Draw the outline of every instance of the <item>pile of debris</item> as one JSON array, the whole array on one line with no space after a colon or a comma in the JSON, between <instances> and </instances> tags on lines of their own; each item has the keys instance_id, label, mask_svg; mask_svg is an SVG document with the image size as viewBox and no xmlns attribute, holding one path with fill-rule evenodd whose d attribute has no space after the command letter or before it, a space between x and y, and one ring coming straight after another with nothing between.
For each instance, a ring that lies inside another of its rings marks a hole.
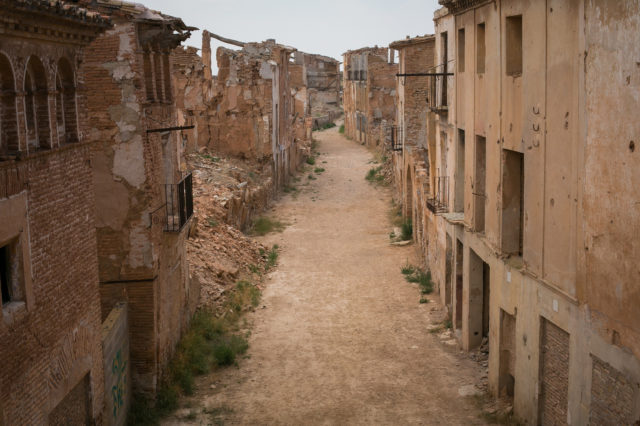
<instances>
[{"instance_id":1,"label":"pile of debris","mask_svg":"<svg viewBox=\"0 0 640 426\"><path fill-rule=\"evenodd\" d=\"M199 282L201 290L200 305L214 308L223 303L225 292L232 288L238 280L250 278L251 271L264 270L265 258L265 249L243 233L241 229L249 227L254 213L260 212L266 208L273 192L270 166L233 158L223 158L204 152L187 156L188 164L193 173L194 218L191 225L187 246L191 277Z\"/></svg>"}]
</instances>

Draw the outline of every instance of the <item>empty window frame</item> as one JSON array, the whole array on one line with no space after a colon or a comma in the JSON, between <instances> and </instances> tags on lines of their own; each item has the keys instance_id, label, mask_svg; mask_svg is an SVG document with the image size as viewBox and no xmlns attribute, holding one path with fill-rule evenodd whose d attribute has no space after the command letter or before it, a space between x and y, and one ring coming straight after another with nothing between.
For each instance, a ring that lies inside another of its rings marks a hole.
<instances>
[{"instance_id":1,"label":"empty window frame","mask_svg":"<svg viewBox=\"0 0 640 426\"><path fill-rule=\"evenodd\" d=\"M522 74L523 68L523 44L522 19L522 15L518 15L516 16L511 16L506 18L506 74L512 76L517 76Z\"/></svg>"},{"instance_id":2,"label":"empty window frame","mask_svg":"<svg viewBox=\"0 0 640 426\"><path fill-rule=\"evenodd\" d=\"M473 194L475 202L474 211L474 227L477 232L484 232L485 228L485 216L486 194L486 138L476 135L475 158L475 173Z\"/></svg>"},{"instance_id":3,"label":"empty window frame","mask_svg":"<svg viewBox=\"0 0 640 426\"><path fill-rule=\"evenodd\" d=\"M457 64L457 68L458 72L465 72L465 30L466 29L462 28L458 30L458 42L457 49L458 53Z\"/></svg>"},{"instance_id":4,"label":"empty window frame","mask_svg":"<svg viewBox=\"0 0 640 426\"><path fill-rule=\"evenodd\" d=\"M506 254L511 254L522 256L523 252L524 205L524 155L519 152L503 149L502 158L503 163L502 188L502 251Z\"/></svg>"},{"instance_id":5,"label":"empty window frame","mask_svg":"<svg viewBox=\"0 0 640 426\"><path fill-rule=\"evenodd\" d=\"M19 146L17 128L16 101L16 95L14 75L12 66L8 58L4 55L0 53L0 156L4 153L12 153L19 150Z\"/></svg>"},{"instance_id":6,"label":"empty window frame","mask_svg":"<svg viewBox=\"0 0 640 426\"><path fill-rule=\"evenodd\" d=\"M486 53L485 36L485 23L481 23L477 25L476 32L476 70L478 74L483 74L485 71L485 57Z\"/></svg>"},{"instance_id":7,"label":"empty window frame","mask_svg":"<svg viewBox=\"0 0 640 426\"><path fill-rule=\"evenodd\" d=\"M22 269L20 239L16 238L0 247L0 285L2 301L2 306L14 302L24 301L24 294L22 282Z\"/></svg>"},{"instance_id":8,"label":"empty window frame","mask_svg":"<svg viewBox=\"0 0 640 426\"><path fill-rule=\"evenodd\" d=\"M465 131L461 129L458 129L458 137L456 157L456 166L454 182L455 187L454 212L464 212L464 193L465 171Z\"/></svg>"},{"instance_id":9,"label":"empty window frame","mask_svg":"<svg viewBox=\"0 0 640 426\"><path fill-rule=\"evenodd\" d=\"M143 70L145 85L145 89L146 97L148 102L153 102L155 99L153 79L153 71L151 54L148 50L143 53Z\"/></svg>"}]
</instances>

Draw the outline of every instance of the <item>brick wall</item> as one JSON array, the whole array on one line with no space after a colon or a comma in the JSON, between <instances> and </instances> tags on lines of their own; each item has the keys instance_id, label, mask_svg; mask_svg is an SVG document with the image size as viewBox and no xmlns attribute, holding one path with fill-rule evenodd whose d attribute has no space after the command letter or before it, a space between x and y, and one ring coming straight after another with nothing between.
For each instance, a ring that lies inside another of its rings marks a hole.
<instances>
[{"instance_id":1,"label":"brick wall","mask_svg":"<svg viewBox=\"0 0 640 426\"><path fill-rule=\"evenodd\" d=\"M540 348L540 373L539 417L538 422L542 425L558 425L567 424L569 355L569 334L564 331L546 319L542 318Z\"/></svg>"},{"instance_id":2,"label":"brick wall","mask_svg":"<svg viewBox=\"0 0 640 426\"><path fill-rule=\"evenodd\" d=\"M592 374L590 415L590 423L593 425L630 425L640 419L633 419L634 399L638 384L631 383L627 377L607 363L592 355L591 357L593 365Z\"/></svg>"},{"instance_id":3,"label":"brick wall","mask_svg":"<svg viewBox=\"0 0 640 426\"><path fill-rule=\"evenodd\" d=\"M33 303L9 325L0 321L0 357L3 361L0 371L0 396L5 417L12 424L45 424L50 410L54 409L84 376L89 375L93 418L101 418L103 391L103 374L100 338L100 309L94 221L94 196L91 181L90 152L88 144L79 144L32 156L25 161L28 168L28 226L32 279Z\"/></svg>"}]
</instances>

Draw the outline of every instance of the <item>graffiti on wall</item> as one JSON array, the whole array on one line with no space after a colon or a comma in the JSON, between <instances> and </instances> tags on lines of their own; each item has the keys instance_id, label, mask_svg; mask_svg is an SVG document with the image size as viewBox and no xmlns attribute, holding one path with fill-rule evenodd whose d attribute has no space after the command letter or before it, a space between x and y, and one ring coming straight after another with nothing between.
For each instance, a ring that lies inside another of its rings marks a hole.
<instances>
[{"instance_id":1,"label":"graffiti on wall","mask_svg":"<svg viewBox=\"0 0 640 426\"><path fill-rule=\"evenodd\" d=\"M122 350L119 349L112 361L112 373L116 380L111 390L111 394L113 402L113 415L114 419L117 418L120 411L123 407L126 399L127 381L127 360L124 360L122 356Z\"/></svg>"}]
</instances>

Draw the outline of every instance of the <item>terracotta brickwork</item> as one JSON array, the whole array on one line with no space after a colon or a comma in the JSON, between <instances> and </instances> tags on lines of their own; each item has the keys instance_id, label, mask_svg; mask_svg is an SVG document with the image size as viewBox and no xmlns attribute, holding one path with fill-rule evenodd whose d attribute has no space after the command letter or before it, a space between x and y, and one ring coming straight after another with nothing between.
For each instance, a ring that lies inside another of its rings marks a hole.
<instances>
[{"instance_id":1,"label":"terracotta brickwork","mask_svg":"<svg viewBox=\"0 0 640 426\"><path fill-rule=\"evenodd\" d=\"M86 99L84 70L78 66L84 59L83 47L109 26L108 20L98 14L75 7L61 8L44 3L3 1L1 19L4 30L0 43L0 76L3 108L0 123L0 246L2 250L2 318L0 322L0 359L0 424L41 424L71 421L101 422L103 401L103 376L100 330L101 325L94 215L95 200L92 186L90 146L86 142Z\"/></svg>"},{"instance_id":2,"label":"terracotta brickwork","mask_svg":"<svg viewBox=\"0 0 640 426\"><path fill-rule=\"evenodd\" d=\"M396 74L398 70L397 64L388 62L389 56L388 49L375 47L349 51L343 54L344 60L343 89L343 100L345 119L345 136L370 146L379 146L386 143L387 129L382 127L382 122L391 123L395 120L395 94Z\"/></svg>"},{"instance_id":3,"label":"terracotta brickwork","mask_svg":"<svg viewBox=\"0 0 640 426\"><path fill-rule=\"evenodd\" d=\"M198 291L191 288L185 250L186 226L181 226L177 193L178 183L185 174L183 154L183 131L170 129L178 126L172 82L172 52L180 41L188 37L189 30L180 19L149 10L138 4L118 3L115 7L104 5L97 10L110 15L115 27L92 43L86 54L87 88L102 95L89 98L88 105L90 138L93 142L93 180L96 196L96 219L102 317L106 318L117 302L128 302L130 325L132 380L135 391L154 392L170 356L195 308L191 294ZM158 18L151 22L145 17L150 14Z\"/></svg>"}]
</instances>

